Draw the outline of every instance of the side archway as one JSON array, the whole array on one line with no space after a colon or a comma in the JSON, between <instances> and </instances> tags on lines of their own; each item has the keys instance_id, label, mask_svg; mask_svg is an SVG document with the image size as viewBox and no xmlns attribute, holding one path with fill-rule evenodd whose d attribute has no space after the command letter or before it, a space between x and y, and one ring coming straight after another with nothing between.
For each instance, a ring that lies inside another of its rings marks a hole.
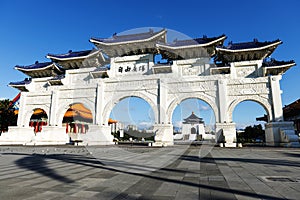
<instances>
[{"instance_id":1,"label":"side archway","mask_svg":"<svg viewBox=\"0 0 300 200\"><path fill-rule=\"evenodd\" d=\"M48 124L48 115L44 109L40 108L35 108L31 113L31 114L28 125L29 127L33 128L34 133L42 132L43 126L47 126Z\"/></svg>"},{"instance_id":2,"label":"side archway","mask_svg":"<svg viewBox=\"0 0 300 200\"><path fill-rule=\"evenodd\" d=\"M68 110L66 112L63 119L63 126L67 127L66 128L66 133L71 133L69 134L76 133L85 133L87 132L89 128L89 123L90 125L93 121L93 116L90 110L87 108L81 103L77 103L70 105Z\"/></svg>"},{"instance_id":3,"label":"side archway","mask_svg":"<svg viewBox=\"0 0 300 200\"><path fill-rule=\"evenodd\" d=\"M23 126L24 125L25 127L29 127L29 124L32 116L37 109L43 110L46 114L48 118L49 116L49 107L48 107L45 105L41 105L37 107L33 107L29 108L25 115Z\"/></svg>"},{"instance_id":4,"label":"side archway","mask_svg":"<svg viewBox=\"0 0 300 200\"><path fill-rule=\"evenodd\" d=\"M229 121L232 121L232 115L234 110L239 103L246 101L253 101L261 105L265 110L267 114L268 118L268 122L271 122L273 120L272 115L272 107L268 101L268 100L263 99L258 97L243 97L235 100L231 103L228 109L229 119Z\"/></svg>"},{"instance_id":5,"label":"side archway","mask_svg":"<svg viewBox=\"0 0 300 200\"><path fill-rule=\"evenodd\" d=\"M60 128L62 125L62 123L66 112L67 112L71 105L78 104L82 104L88 109L91 111L93 118L93 124L95 121L95 112L94 105L93 103L82 99L83 100L77 101L72 101L72 100L64 102L58 109L57 112L56 123Z\"/></svg>"}]
</instances>

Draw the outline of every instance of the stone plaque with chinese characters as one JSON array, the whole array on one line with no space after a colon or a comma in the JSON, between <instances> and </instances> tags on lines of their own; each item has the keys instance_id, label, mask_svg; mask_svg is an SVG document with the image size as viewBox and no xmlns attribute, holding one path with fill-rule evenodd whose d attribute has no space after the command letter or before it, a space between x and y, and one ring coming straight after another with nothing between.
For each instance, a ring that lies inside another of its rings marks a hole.
<instances>
[{"instance_id":1,"label":"stone plaque with chinese characters","mask_svg":"<svg viewBox=\"0 0 300 200\"><path fill-rule=\"evenodd\" d=\"M140 61L138 62L130 62L118 63L116 66L116 74L119 75L129 75L140 74L144 74L148 72L149 70L149 63L146 61Z\"/></svg>"}]
</instances>

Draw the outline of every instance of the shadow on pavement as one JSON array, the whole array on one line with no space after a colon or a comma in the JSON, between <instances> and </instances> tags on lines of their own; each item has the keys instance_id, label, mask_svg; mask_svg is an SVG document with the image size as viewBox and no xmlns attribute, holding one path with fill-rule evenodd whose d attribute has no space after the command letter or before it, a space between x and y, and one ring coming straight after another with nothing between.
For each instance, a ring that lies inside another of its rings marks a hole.
<instances>
[{"instance_id":1,"label":"shadow on pavement","mask_svg":"<svg viewBox=\"0 0 300 200\"><path fill-rule=\"evenodd\" d=\"M137 176L144 178L150 179L164 183L172 183L186 186L199 188L211 190L211 193L216 192L221 192L234 194L241 195L248 197L266 199L285 199L272 196L254 193L246 191L237 190L215 185L209 185L200 183L200 180L195 182L190 181L182 179L183 180L176 180L171 178L172 175L180 176L184 177L185 173L193 173L200 179L200 165L199 170L193 171L184 170L180 169L174 169L174 167L177 167L180 162L194 162L215 163L215 160L242 162L252 163L267 164L281 165L299 167L300 163L297 162L283 161L280 163L276 160L252 159L236 158L219 158L215 159L210 156L202 158L195 156L190 156L186 153L177 160L172 163L168 166L157 170L148 174L137 173L113 168L102 163L94 158L89 156L68 154L51 154L47 155L43 154L36 154L28 155L14 162L19 166L19 167L33 171L38 173L42 175L64 183L72 183L76 181L62 175L58 174L55 170L47 166L48 165L47 160L55 160L67 163L71 163L75 164L108 171L125 174ZM129 169L133 167L130 163L123 162L123 167ZM4 153L7 154L22 155L24 154L12 153Z\"/></svg>"}]
</instances>

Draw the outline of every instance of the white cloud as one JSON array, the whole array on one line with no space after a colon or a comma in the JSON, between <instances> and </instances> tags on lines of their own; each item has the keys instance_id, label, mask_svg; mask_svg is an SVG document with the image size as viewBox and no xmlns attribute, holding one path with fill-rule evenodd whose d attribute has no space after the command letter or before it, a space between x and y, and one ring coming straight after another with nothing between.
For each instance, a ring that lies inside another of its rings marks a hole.
<instances>
[{"instance_id":1,"label":"white cloud","mask_svg":"<svg viewBox=\"0 0 300 200\"><path fill-rule=\"evenodd\" d=\"M182 121L175 121L173 125L175 127L182 128Z\"/></svg>"},{"instance_id":2,"label":"white cloud","mask_svg":"<svg viewBox=\"0 0 300 200\"><path fill-rule=\"evenodd\" d=\"M153 126L153 123L149 121L143 121L138 123L138 128L141 129L148 129Z\"/></svg>"},{"instance_id":3,"label":"white cloud","mask_svg":"<svg viewBox=\"0 0 300 200\"><path fill-rule=\"evenodd\" d=\"M200 105L200 110L202 111L206 111L211 109L210 106Z\"/></svg>"}]
</instances>

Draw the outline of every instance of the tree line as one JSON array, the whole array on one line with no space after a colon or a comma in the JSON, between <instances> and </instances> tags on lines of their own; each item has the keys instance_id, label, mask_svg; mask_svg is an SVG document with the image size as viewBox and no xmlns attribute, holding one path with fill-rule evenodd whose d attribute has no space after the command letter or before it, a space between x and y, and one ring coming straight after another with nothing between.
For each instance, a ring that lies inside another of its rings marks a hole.
<instances>
[{"instance_id":1,"label":"tree line","mask_svg":"<svg viewBox=\"0 0 300 200\"><path fill-rule=\"evenodd\" d=\"M8 99L4 99L6 100L0 100L0 133L8 131L8 127L11 126L16 126L17 124L17 114L15 114L15 107L14 109L11 105L11 101Z\"/></svg>"}]
</instances>

